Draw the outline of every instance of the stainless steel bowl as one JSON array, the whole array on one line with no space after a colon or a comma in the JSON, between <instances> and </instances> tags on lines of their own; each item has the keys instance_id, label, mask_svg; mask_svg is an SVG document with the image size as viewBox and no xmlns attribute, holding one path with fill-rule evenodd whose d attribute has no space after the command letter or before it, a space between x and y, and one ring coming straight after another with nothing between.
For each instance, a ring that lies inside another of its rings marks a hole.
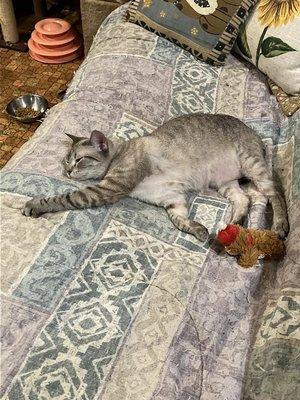
<instances>
[{"instance_id":1,"label":"stainless steel bowl","mask_svg":"<svg viewBox=\"0 0 300 400\"><path fill-rule=\"evenodd\" d=\"M38 120L42 117L45 112L49 107L48 102L45 97L35 94L25 94L25 95L15 98L8 103L6 110L9 115L15 119L20 121L24 123L30 123ZM17 116L16 113L19 110L26 108L27 107L31 108L35 111L40 113L34 117L29 118Z\"/></svg>"}]
</instances>

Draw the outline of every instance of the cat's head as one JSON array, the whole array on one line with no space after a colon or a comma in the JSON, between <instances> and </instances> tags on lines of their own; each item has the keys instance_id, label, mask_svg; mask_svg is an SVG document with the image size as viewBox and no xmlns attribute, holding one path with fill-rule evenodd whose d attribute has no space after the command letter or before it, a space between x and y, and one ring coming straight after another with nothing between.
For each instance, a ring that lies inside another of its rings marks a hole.
<instances>
[{"instance_id":1,"label":"cat's head","mask_svg":"<svg viewBox=\"0 0 300 400\"><path fill-rule=\"evenodd\" d=\"M65 174L71 179L82 180L103 178L111 161L110 143L103 133L97 131L93 131L89 139L68 134L66 135L73 140L72 146L69 152L63 160L63 166Z\"/></svg>"}]
</instances>

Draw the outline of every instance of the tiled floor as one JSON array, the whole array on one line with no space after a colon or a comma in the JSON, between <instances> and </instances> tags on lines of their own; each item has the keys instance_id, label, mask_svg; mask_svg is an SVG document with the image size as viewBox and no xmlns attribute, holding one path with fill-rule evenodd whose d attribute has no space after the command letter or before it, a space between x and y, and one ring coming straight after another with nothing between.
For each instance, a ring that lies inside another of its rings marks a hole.
<instances>
[{"instance_id":1,"label":"tiled floor","mask_svg":"<svg viewBox=\"0 0 300 400\"><path fill-rule=\"evenodd\" d=\"M23 124L15 121L8 117L5 111L6 104L13 98L28 93L36 93L45 96L51 106L59 102L57 95L59 91L65 88L72 78L75 70L81 65L82 59L76 60L69 63L57 65L48 65L40 63L31 59L28 54L5 49L0 49L0 168L2 168L7 162L32 135L39 124Z\"/></svg>"}]
</instances>

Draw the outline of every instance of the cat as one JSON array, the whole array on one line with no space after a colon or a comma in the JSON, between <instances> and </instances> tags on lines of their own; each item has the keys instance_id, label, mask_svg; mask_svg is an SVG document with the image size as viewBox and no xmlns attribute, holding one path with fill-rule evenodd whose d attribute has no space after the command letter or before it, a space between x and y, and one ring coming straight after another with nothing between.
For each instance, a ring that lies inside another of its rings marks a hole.
<instances>
[{"instance_id":1,"label":"cat","mask_svg":"<svg viewBox=\"0 0 300 400\"><path fill-rule=\"evenodd\" d=\"M289 229L285 205L268 170L264 154L263 143L253 130L235 117L218 114L213 115L196 113L171 119L155 130L152 135L124 141L120 140L112 141L99 131L93 131L89 139L68 135L73 142L70 152L63 161L64 169L69 178L81 180L98 179L98 183L70 193L48 198L28 200L23 209L23 215L35 217L45 213L94 207L114 203L123 197L128 196L159 206L164 207L175 227L193 235L201 241L206 241L209 231L199 222L188 219L188 211L185 194L190 191L200 192L208 188L215 189L232 203L231 223L235 223L248 213L249 196L240 188L238 178L245 177L250 179L260 193L269 199L273 208L273 229L280 237L284 237Z\"/></svg>"}]
</instances>

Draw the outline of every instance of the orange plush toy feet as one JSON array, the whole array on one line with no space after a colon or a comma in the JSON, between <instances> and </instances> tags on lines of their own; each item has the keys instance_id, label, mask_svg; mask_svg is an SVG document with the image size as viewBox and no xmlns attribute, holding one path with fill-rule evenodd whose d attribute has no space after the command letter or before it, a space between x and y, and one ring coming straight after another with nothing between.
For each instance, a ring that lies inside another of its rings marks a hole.
<instances>
[{"instance_id":1,"label":"orange plush toy feet","mask_svg":"<svg viewBox=\"0 0 300 400\"><path fill-rule=\"evenodd\" d=\"M257 262L259 257L262 255L269 259L280 260L285 255L285 247L283 241L279 239L276 233L270 230L260 229L244 228L238 225L228 225L225 229L219 232L217 238L219 242L224 246L227 253L231 255L239 256L238 260L238 264L245 268L253 267Z\"/></svg>"}]
</instances>

